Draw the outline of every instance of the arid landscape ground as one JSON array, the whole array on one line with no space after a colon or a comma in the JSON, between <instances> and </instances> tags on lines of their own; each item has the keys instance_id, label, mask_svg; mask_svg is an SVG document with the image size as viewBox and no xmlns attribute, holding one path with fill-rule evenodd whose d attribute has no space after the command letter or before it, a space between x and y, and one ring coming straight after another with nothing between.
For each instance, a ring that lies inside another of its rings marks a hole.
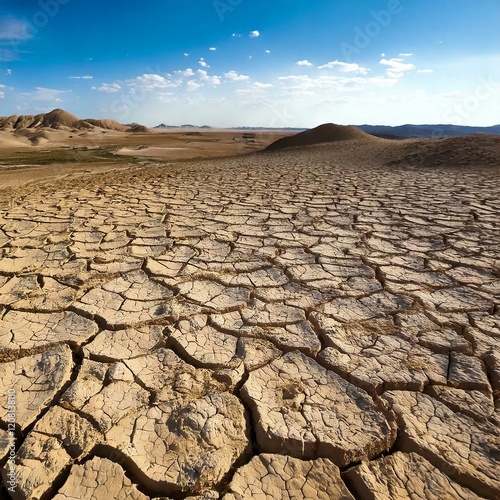
<instances>
[{"instance_id":1,"label":"arid landscape ground","mask_svg":"<svg viewBox=\"0 0 500 500\"><path fill-rule=\"evenodd\" d=\"M75 123L64 124L65 114L50 122L15 128L15 120L0 122L0 422L1 498L26 499L318 499L500 499L500 137L474 136L449 139L394 141L372 137L354 128L326 125L302 135L259 132L253 138L234 131L131 132ZM17 487L9 491L9 461L14 456ZM15 453L11 455L10 417L15 406Z\"/></svg>"}]
</instances>

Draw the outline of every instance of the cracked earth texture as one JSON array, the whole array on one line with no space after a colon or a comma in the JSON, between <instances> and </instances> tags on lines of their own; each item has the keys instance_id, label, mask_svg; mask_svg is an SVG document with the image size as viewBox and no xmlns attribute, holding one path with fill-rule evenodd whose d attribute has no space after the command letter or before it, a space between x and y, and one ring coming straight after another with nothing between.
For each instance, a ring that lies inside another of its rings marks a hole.
<instances>
[{"instance_id":1,"label":"cracked earth texture","mask_svg":"<svg viewBox=\"0 0 500 500\"><path fill-rule=\"evenodd\" d=\"M90 176L52 183L30 185L10 200L4 195L0 207L0 458L6 485L7 391L16 393L17 485L13 499L146 499L150 498L245 499L425 499L500 498L500 347L500 169L494 166L417 168L393 161L397 146L381 140L227 159L198 161Z\"/></svg>"}]
</instances>

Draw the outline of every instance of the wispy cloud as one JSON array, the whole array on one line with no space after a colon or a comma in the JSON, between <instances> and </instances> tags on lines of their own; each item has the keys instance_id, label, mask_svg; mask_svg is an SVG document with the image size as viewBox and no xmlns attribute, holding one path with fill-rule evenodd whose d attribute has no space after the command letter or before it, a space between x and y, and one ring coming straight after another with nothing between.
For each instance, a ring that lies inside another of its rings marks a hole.
<instances>
[{"instance_id":1,"label":"wispy cloud","mask_svg":"<svg viewBox=\"0 0 500 500\"><path fill-rule=\"evenodd\" d=\"M301 66L312 66L313 64L307 60L305 58L304 60L300 60L296 62L296 65Z\"/></svg>"},{"instance_id":2,"label":"wispy cloud","mask_svg":"<svg viewBox=\"0 0 500 500\"><path fill-rule=\"evenodd\" d=\"M215 47L211 47L210 46L209 51L215 51L218 49Z\"/></svg>"},{"instance_id":3,"label":"wispy cloud","mask_svg":"<svg viewBox=\"0 0 500 500\"><path fill-rule=\"evenodd\" d=\"M12 69L8 68L10 69L6 69L5 73L7 76L12 74Z\"/></svg>"},{"instance_id":4,"label":"wispy cloud","mask_svg":"<svg viewBox=\"0 0 500 500\"><path fill-rule=\"evenodd\" d=\"M200 66L204 68L209 68L210 66L208 65L204 59L205 58L200 58L199 63Z\"/></svg>"},{"instance_id":5,"label":"wispy cloud","mask_svg":"<svg viewBox=\"0 0 500 500\"><path fill-rule=\"evenodd\" d=\"M67 78L72 79L81 79L88 80L93 79L93 76L86 75L84 76L70 76Z\"/></svg>"},{"instance_id":6,"label":"wispy cloud","mask_svg":"<svg viewBox=\"0 0 500 500\"><path fill-rule=\"evenodd\" d=\"M348 63L336 60L327 63L318 67L320 69L335 69L342 73L349 73L363 75L367 75L370 69L359 66L359 64L355 63Z\"/></svg>"},{"instance_id":7,"label":"wispy cloud","mask_svg":"<svg viewBox=\"0 0 500 500\"><path fill-rule=\"evenodd\" d=\"M314 78L307 75L290 75L286 76L282 76L277 79L283 89L296 90L328 90L335 89L345 91L355 91L368 88L383 88L395 86L398 80L393 78L377 77L366 78L361 76L354 76L350 77L344 76L334 76L322 75Z\"/></svg>"},{"instance_id":8,"label":"wispy cloud","mask_svg":"<svg viewBox=\"0 0 500 500\"><path fill-rule=\"evenodd\" d=\"M390 59L383 59L378 62L381 64L387 66L386 72L389 77L394 78L399 78L403 77L405 73L414 69L416 69L414 65L410 63L405 63L404 59L398 58L394 58Z\"/></svg>"},{"instance_id":9,"label":"wispy cloud","mask_svg":"<svg viewBox=\"0 0 500 500\"><path fill-rule=\"evenodd\" d=\"M186 57L188 57L190 54L186 52L185 52L182 54Z\"/></svg>"},{"instance_id":10,"label":"wispy cloud","mask_svg":"<svg viewBox=\"0 0 500 500\"><path fill-rule=\"evenodd\" d=\"M409 57L413 56L413 53L401 53L400 52L399 57Z\"/></svg>"},{"instance_id":11,"label":"wispy cloud","mask_svg":"<svg viewBox=\"0 0 500 500\"><path fill-rule=\"evenodd\" d=\"M235 70L230 70L232 71L227 72L224 74L225 78L231 81L241 81L248 80L250 77L246 75L242 75L237 73Z\"/></svg>"},{"instance_id":12,"label":"wispy cloud","mask_svg":"<svg viewBox=\"0 0 500 500\"><path fill-rule=\"evenodd\" d=\"M267 49L265 51L266 54L270 54L271 52L271 50Z\"/></svg>"},{"instance_id":13,"label":"wispy cloud","mask_svg":"<svg viewBox=\"0 0 500 500\"><path fill-rule=\"evenodd\" d=\"M38 101L63 102L61 98L63 94L67 92L67 91L42 87L35 87L34 92L30 93L24 95L32 98L33 100Z\"/></svg>"},{"instance_id":14,"label":"wispy cloud","mask_svg":"<svg viewBox=\"0 0 500 500\"><path fill-rule=\"evenodd\" d=\"M19 59L18 55L18 51L10 50L12 49L7 49L0 47L0 62L9 62L16 61Z\"/></svg>"},{"instance_id":15,"label":"wispy cloud","mask_svg":"<svg viewBox=\"0 0 500 500\"><path fill-rule=\"evenodd\" d=\"M258 30L254 30L250 32L249 35L250 38L256 38L260 36L260 32Z\"/></svg>"},{"instance_id":16,"label":"wispy cloud","mask_svg":"<svg viewBox=\"0 0 500 500\"><path fill-rule=\"evenodd\" d=\"M16 41L26 41L33 38L33 33L28 22L22 19L17 18L10 15L0 15L0 24L1 28L0 33L0 43L7 41L11 42Z\"/></svg>"},{"instance_id":17,"label":"wispy cloud","mask_svg":"<svg viewBox=\"0 0 500 500\"><path fill-rule=\"evenodd\" d=\"M433 70L431 69L424 69L420 70L417 70L417 73L433 73Z\"/></svg>"}]
</instances>

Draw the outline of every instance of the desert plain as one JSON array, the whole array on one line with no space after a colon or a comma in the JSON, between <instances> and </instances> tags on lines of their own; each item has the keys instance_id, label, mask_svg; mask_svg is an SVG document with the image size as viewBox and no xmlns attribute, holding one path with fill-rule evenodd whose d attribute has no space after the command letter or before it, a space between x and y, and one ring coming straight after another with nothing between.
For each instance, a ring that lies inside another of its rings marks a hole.
<instances>
[{"instance_id":1,"label":"desert plain","mask_svg":"<svg viewBox=\"0 0 500 500\"><path fill-rule=\"evenodd\" d=\"M80 123L62 112L24 124L5 118L0 135L0 462L2 469L1 498L26 499L350 499L500 499L500 138L491 136L396 141L373 137L353 128L329 125L293 137L290 132L247 132L203 130L128 131L110 123ZM11 466L15 466L15 488L9 485Z\"/></svg>"}]
</instances>

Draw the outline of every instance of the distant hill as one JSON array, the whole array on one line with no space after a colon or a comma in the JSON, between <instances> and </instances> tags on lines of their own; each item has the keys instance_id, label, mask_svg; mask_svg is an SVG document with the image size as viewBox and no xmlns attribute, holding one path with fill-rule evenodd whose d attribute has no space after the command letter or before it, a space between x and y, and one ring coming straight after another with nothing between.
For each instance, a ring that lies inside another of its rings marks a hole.
<instances>
[{"instance_id":1,"label":"distant hill","mask_svg":"<svg viewBox=\"0 0 500 500\"><path fill-rule=\"evenodd\" d=\"M163 123L152 128L157 129L187 129L185 128L194 129L210 129L213 128L207 125L199 126L198 126L190 124L184 124L179 126L167 125Z\"/></svg>"},{"instance_id":2,"label":"distant hill","mask_svg":"<svg viewBox=\"0 0 500 500\"><path fill-rule=\"evenodd\" d=\"M295 147L308 146L322 143L355 140L375 140L372 136L353 126L348 126L338 125L331 123L326 123L312 129L306 130L295 135L281 138L270 145L264 150L268 151L272 151Z\"/></svg>"},{"instance_id":3,"label":"distant hill","mask_svg":"<svg viewBox=\"0 0 500 500\"><path fill-rule=\"evenodd\" d=\"M32 131L45 128L75 130L90 130L96 128L118 131L143 131L148 129L144 126L136 124L132 124L133 126L124 125L112 119L89 119L82 120L67 111L60 109L55 109L47 113L35 115L13 115L5 117L0 117L0 131L12 131L18 133L23 130L27 129Z\"/></svg>"},{"instance_id":4,"label":"distant hill","mask_svg":"<svg viewBox=\"0 0 500 500\"><path fill-rule=\"evenodd\" d=\"M430 125L426 124L422 125L415 125L408 124L399 126L369 125L357 125L356 127L365 132L376 136L396 139L409 138L429 138L454 137L478 134L496 135L500 135L500 125L485 127L480 127L449 125L444 124Z\"/></svg>"}]
</instances>

